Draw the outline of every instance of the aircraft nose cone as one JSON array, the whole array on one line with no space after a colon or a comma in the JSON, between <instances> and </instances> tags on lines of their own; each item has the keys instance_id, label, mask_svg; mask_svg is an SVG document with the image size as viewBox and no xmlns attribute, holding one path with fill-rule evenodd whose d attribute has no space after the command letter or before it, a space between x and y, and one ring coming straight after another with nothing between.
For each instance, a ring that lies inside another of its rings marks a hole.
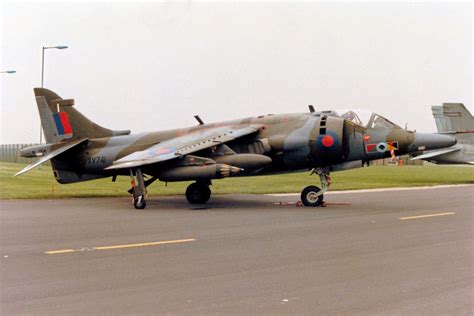
<instances>
[{"instance_id":1,"label":"aircraft nose cone","mask_svg":"<svg viewBox=\"0 0 474 316\"><path fill-rule=\"evenodd\" d=\"M418 151L437 149L448 147L455 145L457 141L454 137L447 135L438 134L424 133L416 133L414 142L412 145L413 150Z\"/></svg>"}]
</instances>

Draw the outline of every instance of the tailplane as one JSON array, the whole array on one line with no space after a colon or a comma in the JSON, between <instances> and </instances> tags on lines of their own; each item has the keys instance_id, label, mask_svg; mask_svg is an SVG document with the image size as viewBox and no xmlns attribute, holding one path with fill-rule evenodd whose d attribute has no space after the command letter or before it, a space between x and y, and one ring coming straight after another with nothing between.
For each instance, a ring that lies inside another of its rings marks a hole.
<instances>
[{"instance_id":1,"label":"tailplane","mask_svg":"<svg viewBox=\"0 0 474 316\"><path fill-rule=\"evenodd\" d=\"M130 131L114 131L100 126L90 120L74 108L74 99L63 99L57 94L50 90L42 88L34 88L34 91L44 133L47 143L57 143L63 141L74 140L88 138L99 138L130 134Z\"/></svg>"}]
</instances>

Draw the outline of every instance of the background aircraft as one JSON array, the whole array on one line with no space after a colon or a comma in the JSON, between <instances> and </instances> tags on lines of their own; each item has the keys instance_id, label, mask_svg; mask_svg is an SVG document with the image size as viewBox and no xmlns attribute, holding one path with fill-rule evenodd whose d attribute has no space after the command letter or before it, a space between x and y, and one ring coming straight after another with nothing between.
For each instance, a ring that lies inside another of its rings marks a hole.
<instances>
[{"instance_id":1,"label":"background aircraft","mask_svg":"<svg viewBox=\"0 0 474 316\"><path fill-rule=\"evenodd\" d=\"M165 131L133 134L128 131L114 131L95 124L75 109L73 99L63 99L53 92L42 88L35 88L34 91L47 144L25 148L19 153L24 157L42 157L16 174L20 175L51 159L54 176L59 183L71 183L112 176L112 182L119 175L130 175L133 187L129 191L133 196L135 208L141 209L145 207L146 187L156 180L169 182L176 181L197 181L187 187L186 196L190 203L206 203L210 197L211 180L234 176L248 176L307 170L319 175L322 187L308 186L302 190L301 199L305 206L319 206L323 201L323 195L330 183L329 175L331 171L360 167L371 160L389 157L391 153L404 154L427 149L438 149L454 145L456 140L448 135L417 133L403 129L378 114L368 112L348 111L342 114L331 111L317 113L311 105L309 113L295 114L266 115L210 124L204 124L198 116L199 126Z\"/></svg>"},{"instance_id":2,"label":"background aircraft","mask_svg":"<svg viewBox=\"0 0 474 316\"><path fill-rule=\"evenodd\" d=\"M452 135L457 139L457 144L451 147L437 150L427 151L411 160L419 160L421 159L435 163L442 164L474 164L474 118L462 103L443 103L443 106L432 106L433 115L439 134Z\"/></svg>"}]
</instances>

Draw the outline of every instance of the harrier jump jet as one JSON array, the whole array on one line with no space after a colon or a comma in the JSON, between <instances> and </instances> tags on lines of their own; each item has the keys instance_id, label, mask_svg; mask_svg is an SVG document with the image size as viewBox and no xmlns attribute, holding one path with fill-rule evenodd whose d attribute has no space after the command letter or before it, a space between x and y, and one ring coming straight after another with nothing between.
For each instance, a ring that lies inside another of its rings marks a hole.
<instances>
[{"instance_id":1,"label":"harrier jump jet","mask_svg":"<svg viewBox=\"0 0 474 316\"><path fill-rule=\"evenodd\" d=\"M36 87L34 91L47 144L25 148L19 153L24 157L40 157L38 161L28 166L15 175L20 175L49 160L58 183L71 183L108 177L114 181L118 175L131 176L132 188L128 191L132 194L135 208L143 209L146 205L147 186L156 180L168 182L195 180L186 190L186 198L191 203L198 204L207 202L211 194L210 186L212 180L235 176L250 176L307 170L319 176L322 187L308 186L302 190L301 199L305 206L319 206L323 201L323 194L329 188L329 172L359 167L371 160L389 157L391 153L404 154L420 150L444 148L456 144L456 139L446 135L416 133L401 128L378 114L368 112L346 111L338 113L334 111L316 112L311 105L309 113L293 114L266 115L210 124L206 124L196 115L199 125L191 127L165 131L133 134L128 131L114 131L95 124L74 108L74 99L63 99L52 91Z\"/></svg>"}]
</instances>

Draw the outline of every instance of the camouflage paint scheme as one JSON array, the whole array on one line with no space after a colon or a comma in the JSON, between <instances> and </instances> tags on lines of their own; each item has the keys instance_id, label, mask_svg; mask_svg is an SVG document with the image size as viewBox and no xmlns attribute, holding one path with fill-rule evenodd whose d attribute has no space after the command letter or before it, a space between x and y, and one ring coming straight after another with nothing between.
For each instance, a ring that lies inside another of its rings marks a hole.
<instances>
[{"instance_id":1,"label":"camouflage paint scheme","mask_svg":"<svg viewBox=\"0 0 474 316\"><path fill-rule=\"evenodd\" d=\"M166 131L132 134L128 131L113 131L93 123L74 108L74 99L64 100L52 91L41 88L34 88L35 93L47 144L23 149L21 156L42 158L18 173L23 173L50 159L57 182L70 183L120 175L131 175L138 183L143 182L142 173L163 181L195 180L209 185L211 180L231 176L249 176L317 169L328 175L330 171L360 167L370 160L391 157L390 149L395 149L397 155L423 150L443 148L457 143L451 136L417 133L403 129L374 113L366 126L355 123L353 112L346 113L345 117L331 111L294 114L266 115ZM141 183L142 190L134 191L134 197L140 194L144 195L146 183ZM73 133L64 133L70 129Z\"/></svg>"}]
</instances>

